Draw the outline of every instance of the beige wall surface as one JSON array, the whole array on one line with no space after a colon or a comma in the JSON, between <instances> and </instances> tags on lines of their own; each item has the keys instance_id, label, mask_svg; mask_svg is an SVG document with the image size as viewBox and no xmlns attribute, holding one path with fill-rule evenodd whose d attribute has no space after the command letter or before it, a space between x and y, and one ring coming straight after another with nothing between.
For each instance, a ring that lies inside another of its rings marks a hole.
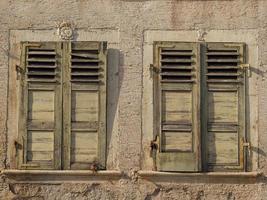
<instances>
[{"instance_id":1,"label":"beige wall surface","mask_svg":"<svg viewBox=\"0 0 267 200\"><path fill-rule=\"evenodd\" d=\"M154 199L209 200L247 200L263 200L267 199L267 54L267 0L34 0L0 0L0 125L0 167L1 171L0 188L0 199L126 199L141 199L150 200ZM252 148L251 172L243 173L179 173L153 172L153 161L150 156L150 143L152 139L152 120L150 116L152 109L152 84L149 74L149 65L153 63L153 56L152 47L153 41L188 41L197 42L204 31L204 41L211 42L245 42L248 46L248 61L251 66L252 75L249 79L249 129ZM17 137L18 112L16 66L19 62L20 51L18 47L20 41L62 41L57 34L57 24L64 21L71 22L75 30L74 41L108 41L109 76L108 80L107 127L107 170L95 173L91 171L21 171L15 170L15 152L14 143Z\"/></svg>"}]
</instances>

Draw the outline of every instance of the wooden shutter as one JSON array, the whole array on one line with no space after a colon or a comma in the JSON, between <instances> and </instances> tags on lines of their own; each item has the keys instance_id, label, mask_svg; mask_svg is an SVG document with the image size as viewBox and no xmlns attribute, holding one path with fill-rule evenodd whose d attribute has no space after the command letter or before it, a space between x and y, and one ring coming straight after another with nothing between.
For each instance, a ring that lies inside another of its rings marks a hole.
<instances>
[{"instance_id":1,"label":"wooden shutter","mask_svg":"<svg viewBox=\"0 0 267 200\"><path fill-rule=\"evenodd\" d=\"M60 148L61 128L61 103L62 99L61 90L61 58L60 60L61 51L60 44L49 42L37 42L33 43L23 42L21 46L22 50L21 61L21 72L22 72L20 88L19 130L20 155L19 164L20 169L59 169L61 164L61 152Z\"/></svg>"},{"instance_id":2,"label":"wooden shutter","mask_svg":"<svg viewBox=\"0 0 267 200\"><path fill-rule=\"evenodd\" d=\"M154 112L155 128L154 132L159 139L158 151L156 155L156 166L158 171L200 171L200 165L199 137L200 133L200 114L199 97L200 93L199 70L199 44L195 43L175 42L156 42L154 45L154 65L155 69L154 78Z\"/></svg>"},{"instance_id":3,"label":"wooden shutter","mask_svg":"<svg viewBox=\"0 0 267 200\"><path fill-rule=\"evenodd\" d=\"M244 44L236 43L207 43L205 50L205 60L206 66L205 73L206 91L203 93L207 109L203 116L206 115L207 121L204 126L205 137L204 144L206 151L205 157L207 170L211 171L222 170L244 170L244 163L243 144L245 136L245 75L240 67L245 61L245 48Z\"/></svg>"},{"instance_id":4,"label":"wooden shutter","mask_svg":"<svg viewBox=\"0 0 267 200\"><path fill-rule=\"evenodd\" d=\"M64 169L105 169L106 131L106 57L106 42L73 42L71 43L65 43L66 55L65 59L64 86L64 154Z\"/></svg>"}]
</instances>

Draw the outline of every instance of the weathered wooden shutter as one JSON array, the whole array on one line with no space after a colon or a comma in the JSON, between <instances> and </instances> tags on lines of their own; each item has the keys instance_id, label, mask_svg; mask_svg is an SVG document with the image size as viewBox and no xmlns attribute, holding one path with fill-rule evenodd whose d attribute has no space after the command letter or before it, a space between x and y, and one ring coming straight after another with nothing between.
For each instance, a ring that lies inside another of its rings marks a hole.
<instances>
[{"instance_id":1,"label":"weathered wooden shutter","mask_svg":"<svg viewBox=\"0 0 267 200\"><path fill-rule=\"evenodd\" d=\"M64 73L64 107L64 161L64 169L105 169L106 131L106 72L106 42L73 42L71 43L65 43L66 54L65 61L66 67Z\"/></svg>"},{"instance_id":2,"label":"weathered wooden shutter","mask_svg":"<svg viewBox=\"0 0 267 200\"><path fill-rule=\"evenodd\" d=\"M32 43L27 42L23 42L21 46L22 50L20 71L21 73L20 95L19 124L19 149L20 151L19 168L24 169L59 169L61 164L61 151L60 147L61 139L61 120L62 108L61 103L62 99L61 88L61 58L60 60L61 51L60 44L52 42L36 42Z\"/></svg>"},{"instance_id":3,"label":"weathered wooden shutter","mask_svg":"<svg viewBox=\"0 0 267 200\"><path fill-rule=\"evenodd\" d=\"M199 139L200 131L200 111L199 100L200 90L199 67L199 44L195 43L175 42L155 42L154 47L154 106L155 134L159 141L156 157L156 166L158 171L199 171L201 166L200 163Z\"/></svg>"},{"instance_id":4,"label":"weathered wooden shutter","mask_svg":"<svg viewBox=\"0 0 267 200\"><path fill-rule=\"evenodd\" d=\"M205 123L203 131L206 136L204 141L206 149L205 157L207 170L211 171L226 170L244 170L244 163L243 144L245 136L245 74L241 66L245 61L245 48L244 44L236 43L207 43L205 50L205 60L206 66L204 78L206 83L206 91L204 91L203 96L206 101L206 107L207 109L203 116L206 115L207 122Z\"/></svg>"}]
</instances>

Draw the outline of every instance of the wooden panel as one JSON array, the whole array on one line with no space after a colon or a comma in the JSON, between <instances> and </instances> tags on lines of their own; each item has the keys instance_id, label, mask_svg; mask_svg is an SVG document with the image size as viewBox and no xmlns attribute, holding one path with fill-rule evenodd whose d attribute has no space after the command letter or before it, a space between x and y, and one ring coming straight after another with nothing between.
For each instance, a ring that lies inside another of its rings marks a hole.
<instances>
[{"instance_id":1,"label":"wooden panel","mask_svg":"<svg viewBox=\"0 0 267 200\"><path fill-rule=\"evenodd\" d=\"M196 153L180 152L179 153L175 152L167 152L163 153L160 153L158 156L157 165L157 169L160 171L182 171L193 172L198 171L198 169Z\"/></svg>"},{"instance_id":2,"label":"wooden panel","mask_svg":"<svg viewBox=\"0 0 267 200\"><path fill-rule=\"evenodd\" d=\"M98 150L97 152L98 142L98 133L96 132L72 132L71 143L71 161L72 163L79 162L83 162L91 163L94 161L96 161Z\"/></svg>"},{"instance_id":3,"label":"wooden panel","mask_svg":"<svg viewBox=\"0 0 267 200\"><path fill-rule=\"evenodd\" d=\"M182 171L180 172L198 171L201 169L199 151L200 146L199 143L200 126L199 109L199 91L200 53L199 55L200 47L199 43L181 42L154 42L154 52L153 85L154 91L153 98L154 110L153 121L154 125L153 136L158 139L160 143L157 152L153 155L155 160L154 167L161 171Z\"/></svg>"},{"instance_id":4,"label":"wooden panel","mask_svg":"<svg viewBox=\"0 0 267 200\"><path fill-rule=\"evenodd\" d=\"M28 155L27 154L28 161L32 161L43 160L51 161L53 159L54 149L54 132L46 131L28 131L27 149Z\"/></svg>"},{"instance_id":5,"label":"wooden panel","mask_svg":"<svg viewBox=\"0 0 267 200\"><path fill-rule=\"evenodd\" d=\"M226 122L233 123L238 122L238 93L236 92L209 92L208 97L208 103L209 107L208 118L209 122L221 122L228 123Z\"/></svg>"},{"instance_id":6,"label":"wooden panel","mask_svg":"<svg viewBox=\"0 0 267 200\"><path fill-rule=\"evenodd\" d=\"M34 123L43 122L54 122L54 113L55 101L54 92L50 91L29 91L28 107L29 108L28 113L28 120L29 120Z\"/></svg>"},{"instance_id":7,"label":"wooden panel","mask_svg":"<svg viewBox=\"0 0 267 200\"><path fill-rule=\"evenodd\" d=\"M98 122L98 114L99 110L98 105L98 92L90 91L72 91L72 101L71 105L72 109L71 111L72 122L89 122L93 123L93 124Z\"/></svg>"},{"instance_id":8,"label":"wooden panel","mask_svg":"<svg viewBox=\"0 0 267 200\"><path fill-rule=\"evenodd\" d=\"M162 94L162 119L163 123L166 122L189 123L192 123L192 94L191 92L183 91L163 91Z\"/></svg>"},{"instance_id":9,"label":"wooden panel","mask_svg":"<svg viewBox=\"0 0 267 200\"><path fill-rule=\"evenodd\" d=\"M80 41L78 42L65 42L63 45L65 49L65 55L64 59L65 63L64 67L66 68L63 73L64 84L63 99L63 107L66 108L63 125L64 127L64 169L80 170L84 169L86 170L90 169L92 162L97 163L99 169L104 169L106 160L105 158L106 148L106 64L106 42L96 42Z\"/></svg>"},{"instance_id":10,"label":"wooden panel","mask_svg":"<svg viewBox=\"0 0 267 200\"><path fill-rule=\"evenodd\" d=\"M180 132L170 131L172 132L163 131L162 134L162 143L161 148L162 146L162 151L192 151L192 132Z\"/></svg>"},{"instance_id":11,"label":"wooden panel","mask_svg":"<svg viewBox=\"0 0 267 200\"><path fill-rule=\"evenodd\" d=\"M238 154L239 156L238 141L239 143L238 133L234 132L209 132L208 135L208 145L209 143L208 150L208 160L210 164L237 164L239 163L239 159Z\"/></svg>"}]
</instances>

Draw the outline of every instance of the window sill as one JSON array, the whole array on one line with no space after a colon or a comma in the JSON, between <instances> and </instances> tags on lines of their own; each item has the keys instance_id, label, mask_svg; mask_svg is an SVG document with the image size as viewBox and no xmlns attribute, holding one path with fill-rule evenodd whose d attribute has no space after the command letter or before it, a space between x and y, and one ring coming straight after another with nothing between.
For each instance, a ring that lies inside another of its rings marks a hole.
<instances>
[{"instance_id":1,"label":"window sill","mask_svg":"<svg viewBox=\"0 0 267 200\"><path fill-rule=\"evenodd\" d=\"M262 173L256 172L217 172L195 173L183 173L167 172L147 171L139 171L138 174L140 178L151 181L162 182L166 182L187 183L240 183L249 183L254 184L252 183L260 182L264 179L264 175Z\"/></svg>"},{"instance_id":2,"label":"window sill","mask_svg":"<svg viewBox=\"0 0 267 200\"><path fill-rule=\"evenodd\" d=\"M8 182L32 183L52 183L57 184L55 183L69 182L67 181L73 182L77 181L78 182L102 181L109 180L113 180L120 179L123 175L123 173L119 171L99 171L93 172L95 171L75 170L4 170L0 173L2 174L6 177Z\"/></svg>"}]
</instances>

